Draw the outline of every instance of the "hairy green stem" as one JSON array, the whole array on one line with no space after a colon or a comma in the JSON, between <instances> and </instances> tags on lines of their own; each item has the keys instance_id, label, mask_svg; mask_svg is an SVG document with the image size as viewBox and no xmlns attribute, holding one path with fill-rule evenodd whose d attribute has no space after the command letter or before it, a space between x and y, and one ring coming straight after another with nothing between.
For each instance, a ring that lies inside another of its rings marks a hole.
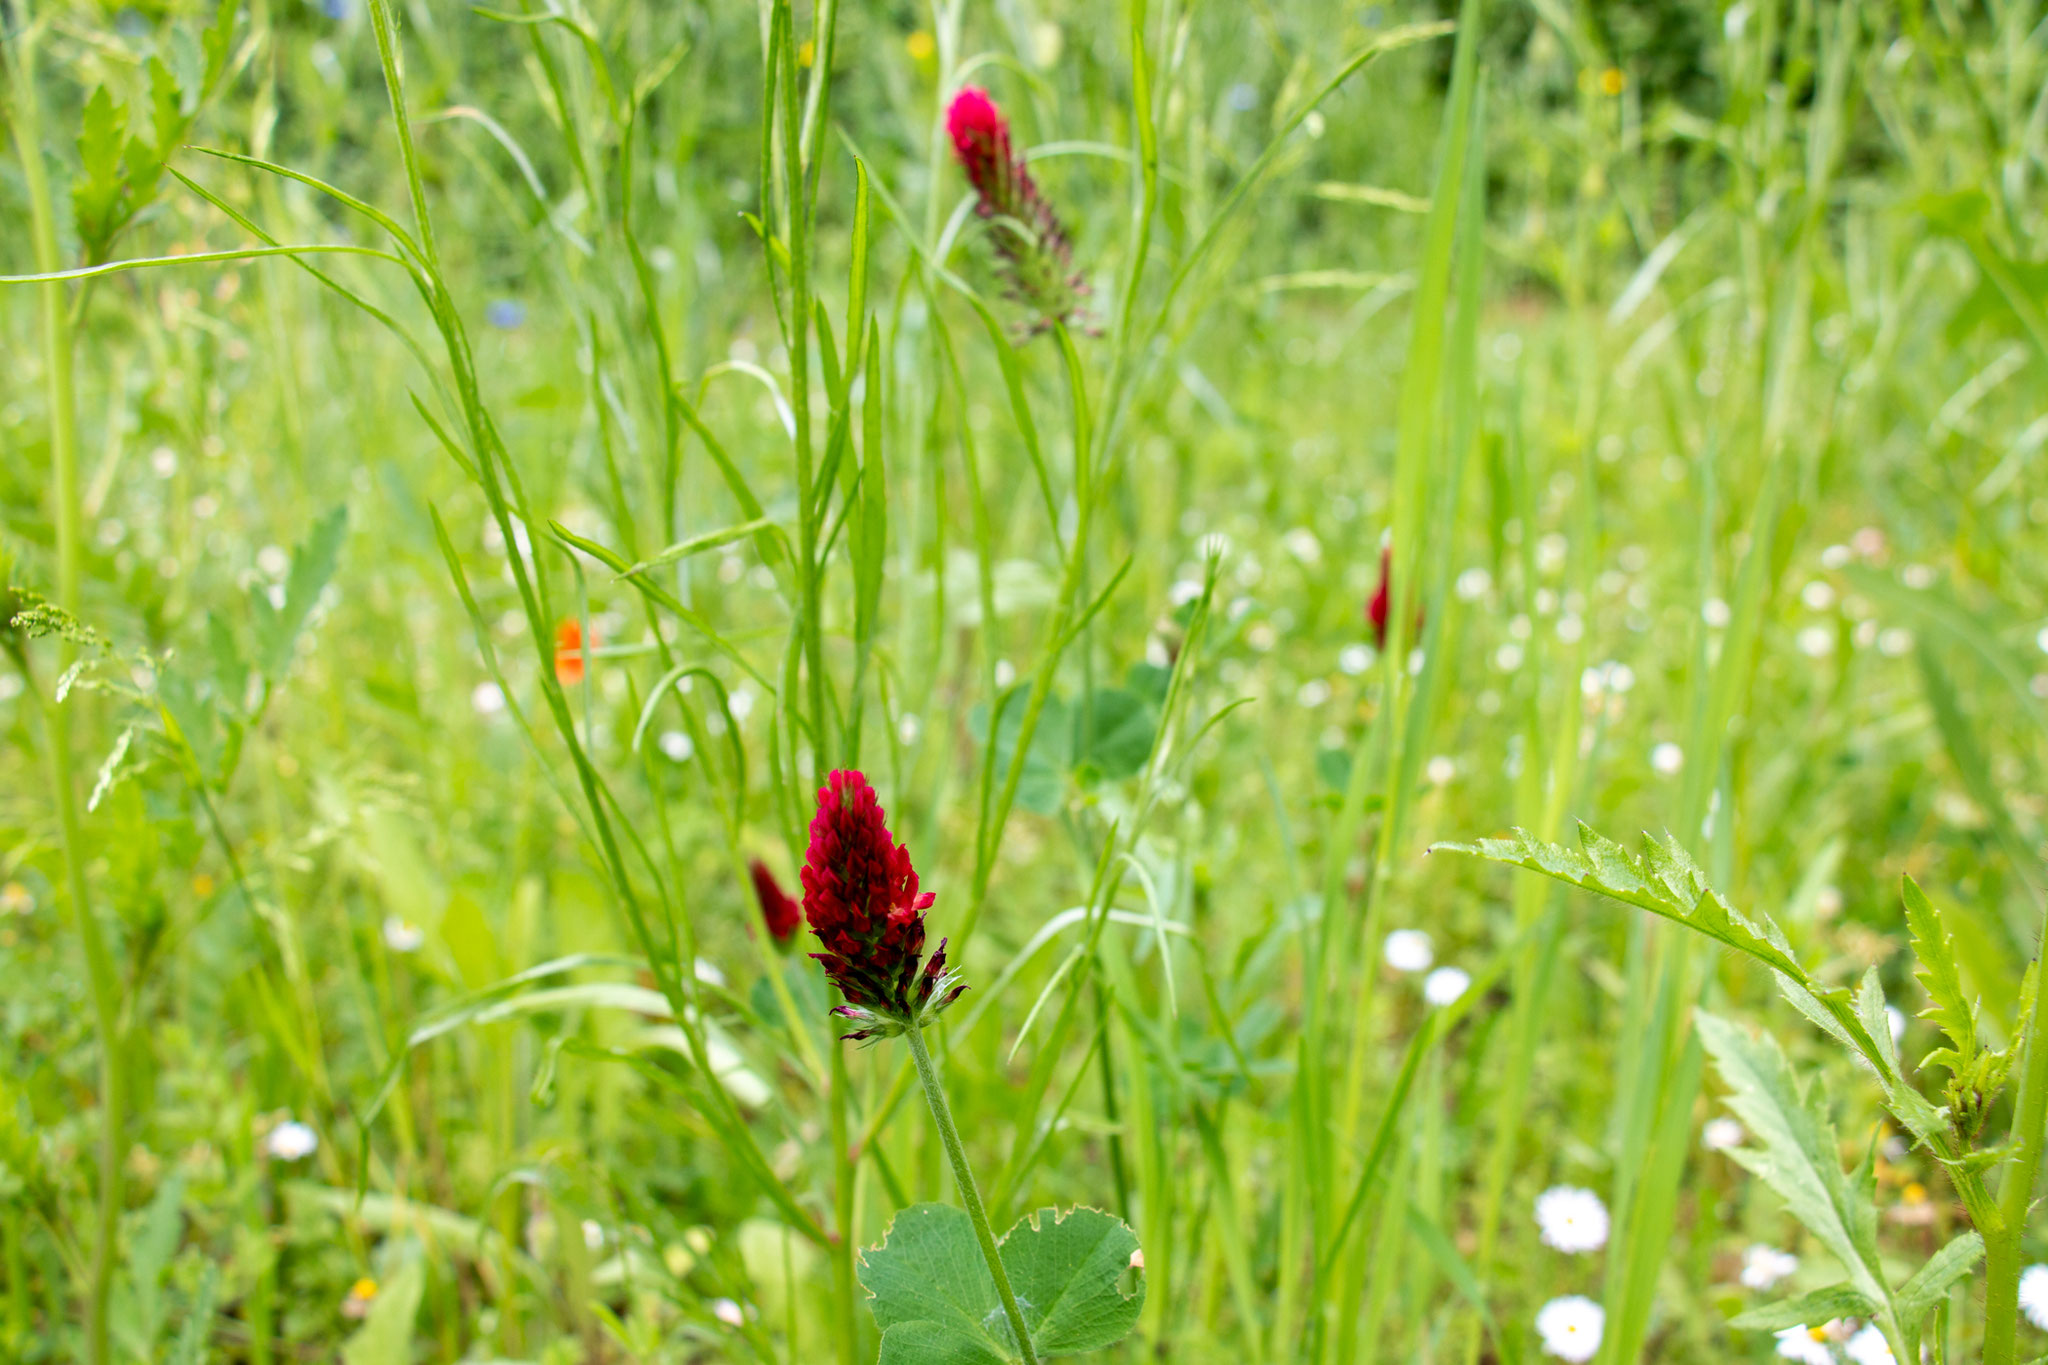
<instances>
[{"instance_id":1,"label":"hairy green stem","mask_svg":"<svg viewBox=\"0 0 2048 1365\"><path fill-rule=\"evenodd\" d=\"M90 907L72 749L71 712L63 703L47 707L50 781L59 819L67 889L87 965L91 998L100 1045L101 1122L97 1230L87 1289L86 1356L95 1365L109 1360L108 1303L122 1204L121 1138L125 1115L119 1027L120 988L113 960ZM50 436L59 605L75 615L79 612L82 558L71 322L63 283L52 281L39 286ZM33 68L37 28L24 15L11 72L16 100L14 132L31 208L33 248L39 273L61 270L54 203L40 148L40 112ZM60 642L60 667L69 667L76 646Z\"/></svg>"},{"instance_id":2,"label":"hairy green stem","mask_svg":"<svg viewBox=\"0 0 2048 1365\"><path fill-rule=\"evenodd\" d=\"M918 1024L913 1019L906 1032L916 1069L954 1174L959 1193L971 1221L1025 1365L1036 1365L1036 1359L1022 1314L1002 1261L955 1122Z\"/></svg>"},{"instance_id":3,"label":"hairy green stem","mask_svg":"<svg viewBox=\"0 0 2048 1365\"><path fill-rule=\"evenodd\" d=\"M2011 1136L2016 1150L2006 1167L2000 1188L1998 1227L1981 1230L1985 1238L1986 1278L1984 1365L2010 1365L2016 1359L2017 1293L2023 1250L2022 1242L2043 1152L2044 1124L2048 1124L2048 1028L2043 1022L2045 1011L2036 1007L2029 1018Z\"/></svg>"}]
</instances>

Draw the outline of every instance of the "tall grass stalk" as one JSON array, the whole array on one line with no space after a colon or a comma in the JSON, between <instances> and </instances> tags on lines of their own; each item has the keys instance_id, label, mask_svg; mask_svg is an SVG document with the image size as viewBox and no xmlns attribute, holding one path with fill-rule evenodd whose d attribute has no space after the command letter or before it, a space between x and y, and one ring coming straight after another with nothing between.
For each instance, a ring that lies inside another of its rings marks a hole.
<instances>
[{"instance_id":1,"label":"tall grass stalk","mask_svg":"<svg viewBox=\"0 0 2048 1365\"><path fill-rule=\"evenodd\" d=\"M112 1278L120 1257L118 1240L123 1201L123 1150L128 1104L119 974L91 903L71 725L77 703L53 696L45 706L49 781L58 814L67 896L85 960L100 1057L97 1212L84 1311L87 1359L95 1365L110 1361L109 1316ZM56 534L57 604L75 616L82 616L82 537L72 322L66 285L53 279L38 286L51 470L50 494ZM31 212L31 235L37 271L47 275L62 271L55 204L44 159L36 58L44 22L24 6L16 33L7 44L15 142ZM73 664L77 647L61 639L56 650L59 675Z\"/></svg>"}]
</instances>

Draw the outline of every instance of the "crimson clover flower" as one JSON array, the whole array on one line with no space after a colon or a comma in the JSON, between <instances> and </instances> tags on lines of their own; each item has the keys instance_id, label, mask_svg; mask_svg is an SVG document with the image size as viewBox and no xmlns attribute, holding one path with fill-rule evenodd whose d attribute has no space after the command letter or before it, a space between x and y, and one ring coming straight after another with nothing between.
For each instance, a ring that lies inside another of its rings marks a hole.
<instances>
[{"instance_id":1,"label":"crimson clover flower","mask_svg":"<svg viewBox=\"0 0 2048 1365\"><path fill-rule=\"evenodd\" d=\"M934 893L919 891L919 880L907 850L893 841L875 791L859 770L834 770L819 791L802 878L804 917L826 951L813 954L846 1000L831 1012L862 1025L842 1040L890 1037L931 1021L967 988L945 968L945 940L924 960L925 911L934 902Z\"/></svg>"},{"instance_id":2,"label":"crimson clover flower","mask_svg":"<svg viewBox=\"0 0 2048 1365\"><path fill-rule=\"evenodd\" d=\"M1058 217L1029 174L1023 157L1013 149L1008 123L985 89L968 85L959 91L947 110L947 129L957 157L977 196L976 211L987 223L1009 287L1007 294L1039 314L1029 330L1041 332L1056 322L1080 319L1087 290L1080 274L1074 269L1070 242Z\"/></svg>"},{"instance_id":3,"label":"crimson clover flower","mask_svg":"<svg viewBox=\"0 0 2048 1365\"><path fill-rule=\"evenodd\" d=\"M1365 615L1374 637L1375 647L1384 651L1391 608L1391 547L1383 545L1380 554L1380 575L1376 589L1366 606ZM1411 636L1419 638L1424 620L1422 611L1417 608Z\"/></svg>"},{"instance_id":4,"label":"crimson clover flower","mask_svg":"<svg viewBox=\"0 0 2048 1365\"><path fill-rule=\"evenodd\" d=\"M765 926L778 947L787 947L792 940L802 920L801 905L784 891L772 872L761 859L754 859L750 866L751 880Z\"/></svg>"}]
</instances>

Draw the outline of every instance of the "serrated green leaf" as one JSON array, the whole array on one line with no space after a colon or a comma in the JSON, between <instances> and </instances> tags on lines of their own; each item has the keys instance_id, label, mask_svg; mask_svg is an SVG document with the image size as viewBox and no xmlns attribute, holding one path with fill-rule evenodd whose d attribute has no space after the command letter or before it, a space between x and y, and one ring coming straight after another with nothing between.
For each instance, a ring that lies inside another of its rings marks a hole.
<instances>
[{"instance_id":1,"label":"serrated green leaf","mask_svg":"<svg viewBox=\"0 0 2048 1365\"><path fill-rule=\"evenodd\" d=\"M924 1203L903 1210L892 1223L882 1244L861 1253L860 1278L882 1336L881 1365L928 1365L933 1362L979 1365L1019 1359L1011 1329L966 1213L947 1205ZM1038 1356L1045 1357L1099 1350L1122 1338L1135 1322L1144 1300L1144 1281L1127 1297L1119 1287L1139 1243L1123 1222L1099 1210L1077 1208L1065 1213L1043 1208L1019 1221L1002 1239L998 1250Z\"/></svg>"},{"instance_id":2,"label":"serrated green leaf","mask_svg":"<svg viewBox=\"0 0 2048 1365\"><path fill-rule=\"evenodd\" d=\"M120 192L120 158L126 138L127 113L105 86L99 86L88 99L83 110L78 146L82 179L73 187L73 200L81 235L86 237L88 225L95 228L107 218Z\"/></svg>"},{"instance_id":3,"label":"serrated green leaf","mask_svg":"<svg viewBox=\"0 0 2048 1365\"><path fill-rule=\"evenodd\" d=\"M1977 1232L1969 1231L1953 1239L1924 1264L1901 1288L1895 1299L1895 1311L1900 1328L1909 1333L1916 1333L1920 1321L1935 1308L1954 1283L1970 1272L1985 1250L1982 1239Z\"/></svg>"},{"instance_id":4,"label":"serrated green leaf","mask_svg":"<svg viewBox=\"0 0 2048 1365\"><path fill-rule=\"evenodd\" d=\"M1706 884L1702 873L1675 839L1647 841L1640 857L1581 823L1579 832L1584 854L1535 837L1517 828L1510 839L1483 839L1471 844L1441 844L1436 847L1524 867L1665 917L1756 958L1798 982L1811 985L1809 976L1794 958L1783 935L1767 915L1754 922L1731 907Z\"/></svg>"},{"instance_id":5,"label":"serrated green leaf","mask_svg":"<svg viewBox=\"0 0 2048 1365\"><path fill-rule=\"evenodd\" d=\"M1939 909L1926 896L1910 876L1902 878L1902 896L1911 935L1911 946L1919 965L1916 974L1932 1003L1921 1015L1935 1022L1949 1040L1950 1049L1932 1053L1922 1060L1921 1067L1941 1066L1955 1075L1977 1049L1976 1009L1966 997L1954 951L1953 939Z\"/></svg>"},{"instance_id":6,"label":"serrated green leaf","mask_svg":"<svg viewBox=\"0 0 2048 1365\"><path fill-rule=\"evenodd\" d=\"M1729 1154L1783 1197L1789 1210L1849 1272L1851 1287L1877 1305L1889 1300L1874 1246L1874 1212L1859 1186L1867 1180L1868 1171L1859 1172L1854 1184L1841 1170L1834 1127L1818 1095L1800 1082L1773 1038L1753 1039L1737 1026L1703 1011L1695 1017L1700 1036L1730 1092L1728 1104L1761 1145Z\"/></svg>"},{"instance_id":7,"label":"serrated green leaf","mask_svg":"<svg viewBox=\"0 0 2048 1365\"><path fill-rule=\"evenodd\" d=\"M1878 1306L1855 1288L1845 1284L1833 1286L1743 1312L1731 1319L1729 1325L1737 1329L1753 1331L1779 1331L1790 1327L1822 1323L1836 1318L1869 1316Z\"/></svg>"}]
</instances>

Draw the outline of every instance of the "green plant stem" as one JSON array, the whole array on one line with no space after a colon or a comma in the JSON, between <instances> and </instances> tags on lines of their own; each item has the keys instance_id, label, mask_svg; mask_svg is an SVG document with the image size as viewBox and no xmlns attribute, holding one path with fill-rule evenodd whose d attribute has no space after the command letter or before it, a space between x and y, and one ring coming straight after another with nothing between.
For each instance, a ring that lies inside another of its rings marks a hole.
<instances>
[{"instance_id":1,"label":"green plant stem","mask_svg":"<svg viewBox=\"0 0 2048 1365\"><path fill-rule=\"evenodd\" d=\"M59 818L67 889L85 957L99 1042L101 1119L97 1231L87 1290L86 1358L95 1365L109 1360L108 1303L122 1201L121 1135L124 1124L124 1090L120 1057L118 976L89 902L72 750L71 713L64 704L48 706L50 780ZM40 287L57 553L57 601L68 612L79 614L82 559L72 332L63 283L49 282ZM33 245L38 271L47 274L62 269L53 199L40 148L40 112L34 77L35 27L24 14L11 72L16 100L15 137L31 208ZM59 643L60 668L70 665L76 646Z\"/></svg>"},{"instance_id":2,"label":"green plant stem","mask_svg":"<svg viewBox=\"0 0 2048 1365\"><path fill-rule=\"evenodd\" d=\"M2048 1026L2043 1025L2044 1010L2037 1008L2030 1015L2011 1133L2017 1151L2007 1164L2000 1189L1998 1227L1984 1229L1986 1270L1984 1365L2011 1365L2015 1358L2018 1310L2017 1291L2024 1233L2043 1152L2044 1123L2048 1123Z\"/></svg>"},{"instance_id":3,"label":"green plant stem","mask_svg":"<svg viewBox=\"0 0 2048 1365\"><path fill-rule=\"evenodd\" d=\"M960 1197L969 1215L1025 1365L1037 1364L1023 1317L1003 1263L945 1094L938 1078L919 1025L912 1020L906 1032L917 1073L922 1084L939 1134L950 1160Z\"/></svg>"}]
</instances>

